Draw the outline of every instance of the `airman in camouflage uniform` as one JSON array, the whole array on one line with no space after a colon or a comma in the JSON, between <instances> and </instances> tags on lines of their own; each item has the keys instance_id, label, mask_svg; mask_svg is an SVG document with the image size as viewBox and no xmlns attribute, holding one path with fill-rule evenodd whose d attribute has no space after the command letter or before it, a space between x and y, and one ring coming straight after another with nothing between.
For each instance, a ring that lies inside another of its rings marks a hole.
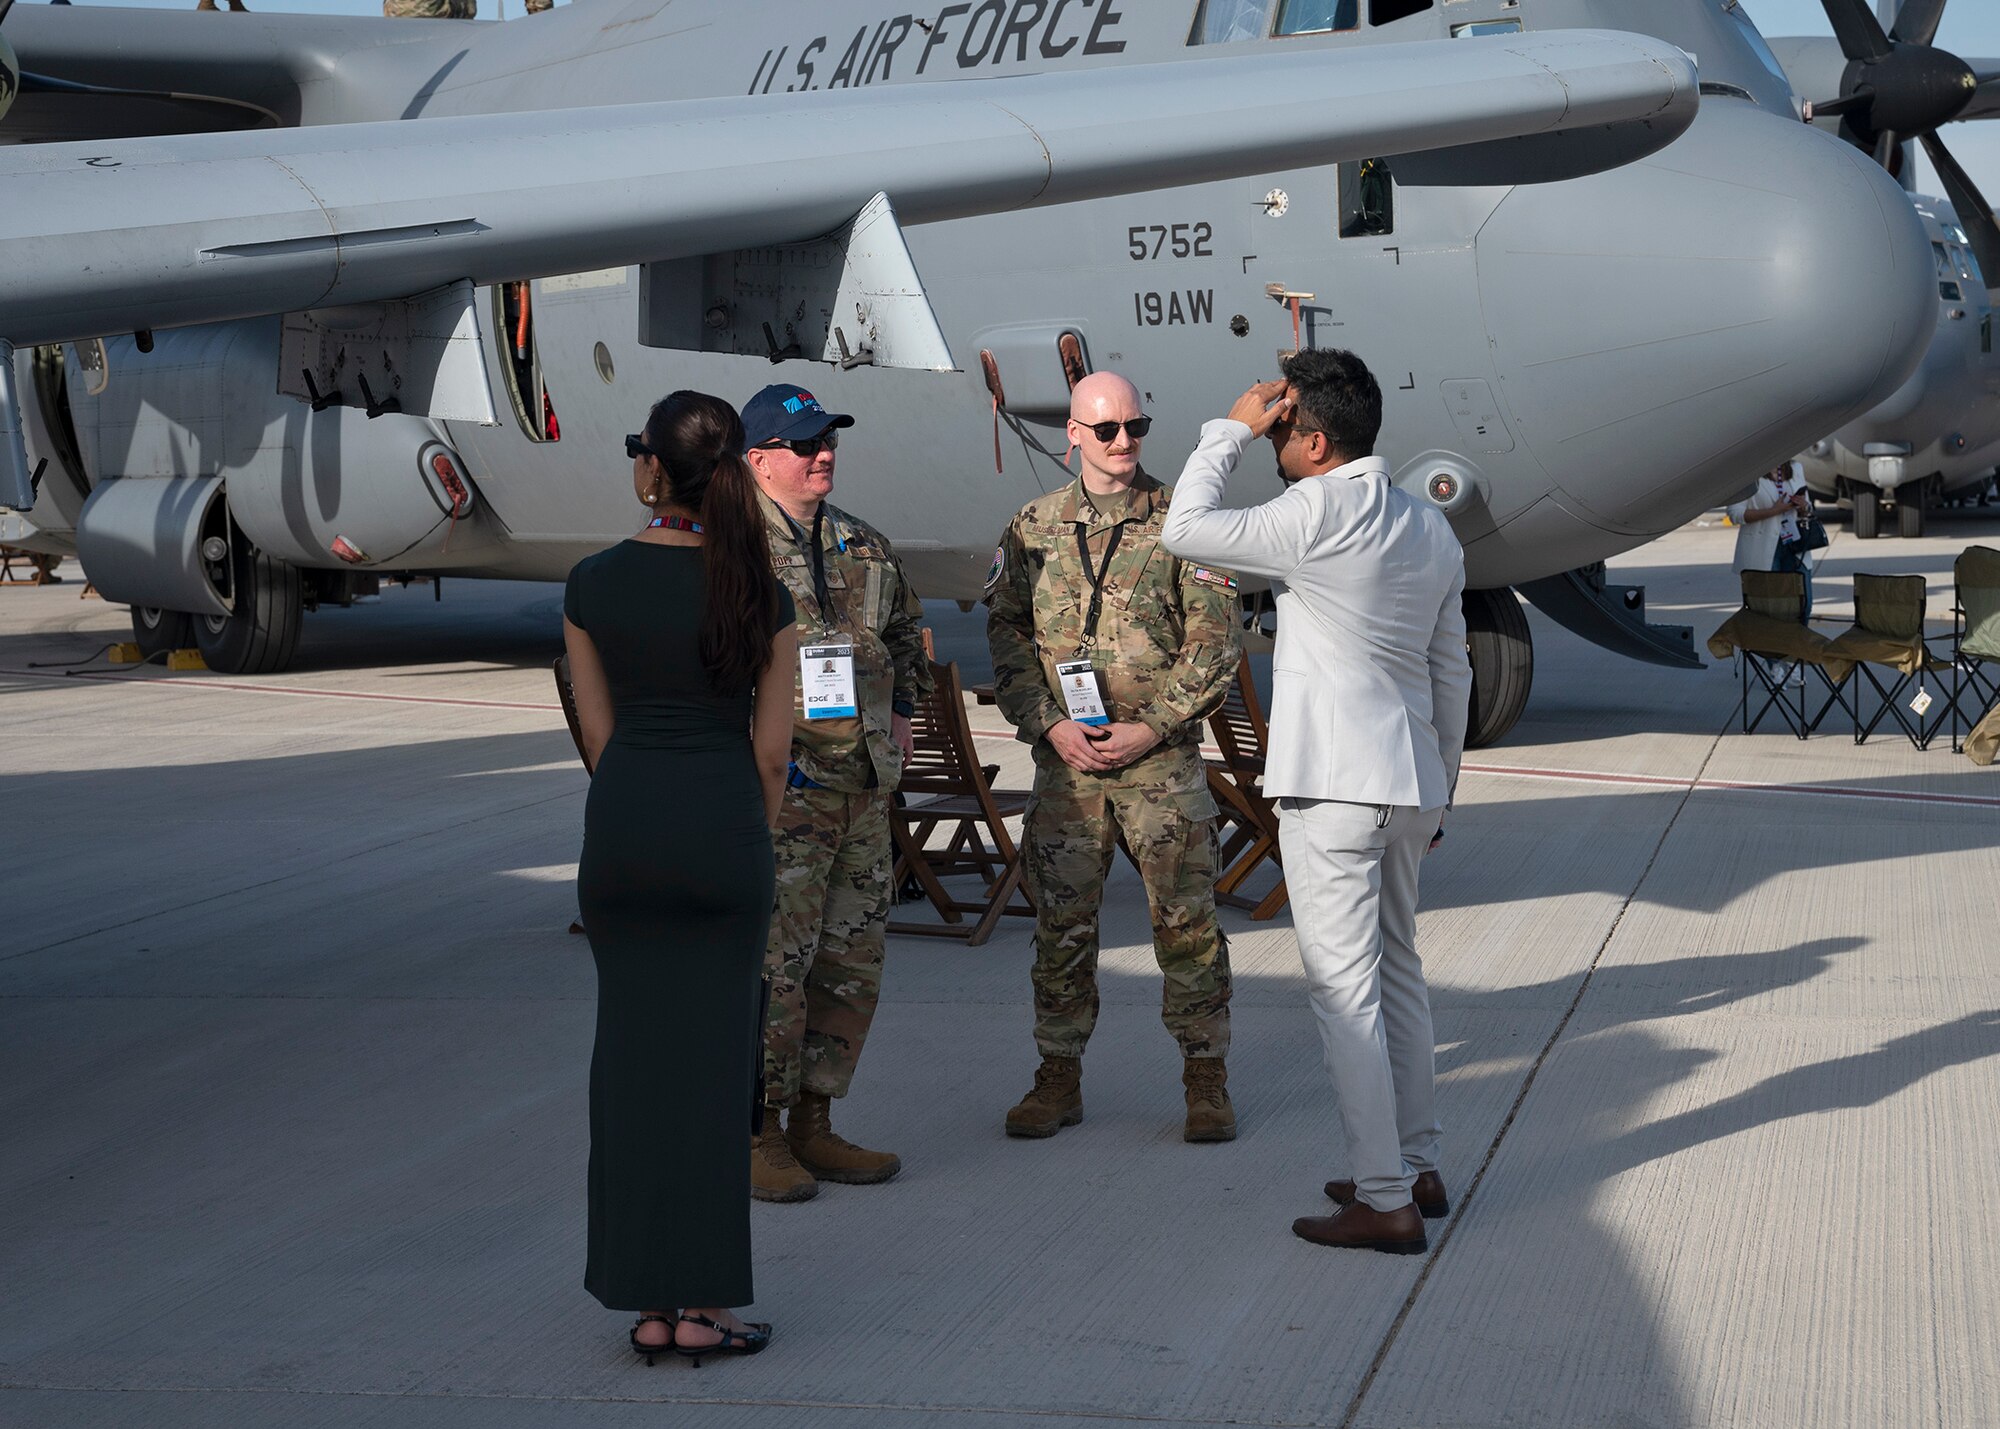
<instances>
[{"instance_id":1,"label":"airman in camouflage uniform","mask_svg":"<svg viewBox=\"0 0 2000 1429\"><path fill-rule=\"evenodd\" d=\"M385 16L399 18L434 18L477 19L477 0L383 0L383 12Z\"/></svg>"},{"instance_id":2,"label":"airman in camouflage uniform","mask_svg":"<svg viewBox=\"0 0 2000 1429\"><path fill-rule=\"evenodd\" d=\"M909 715L932 683L921 631L922 608L889 544L875 529L824 500L832 487L835 427L852 425L852 417L827 413L807 391L781 383L759 393L743 410L749 459L760 483L772 564L794 599L801 648L852 644L854 717L807 719L802 666L792 747L793 771L774 837L778 891L765 968L773 986L765 1031L766 1125L752 1152L752 1194L764 1200L805 1200L817 1192L817 1179L863 1184L889 1180L901 1167L897 1156L853 1146L830 1129L830 1101L846 1095L877 1004L883 965L892 858L889 807L910 743ZM790 1107L789 1124L779 1133L779 1110Z\"/></svg>"},{"instance_id":3,"label":"airman in camouflage uniform","mask_svg":"<svg viewBox=\"0 0 2000 1429\"><path fill-rule=\"evenodd\" d=\"M1040 1066L1033 1091L1006 1116L1010 1135L1047 1136L1081 1119L1080 1060L1098 1013L1099 913L1105 879L1121 834L1147 887L1156 957L1164 975L1163 1019L1184 1052L1188 1140L1228 1140L1236 1133L1225 1073L1230 982L1226 940L1215 917L1215 812L1198 746L1204 719L1222 700L1237 667L1236 582L1229 574L1180 561L1159 544L1171 492L1137 465L1143 427L1137 391L1112 373L1087 376L1074 390L1069 437L1082 451L1085 471L1076 483L1028 503L1007 527L988 583L989 634L1000 710L1034 748L1037 782L1024 827L1024 872L1038 912L1033 980ZM1108 723L1091 728L1072 719L1056 666L1088 658Z\"/></svg>"}]
</instances>

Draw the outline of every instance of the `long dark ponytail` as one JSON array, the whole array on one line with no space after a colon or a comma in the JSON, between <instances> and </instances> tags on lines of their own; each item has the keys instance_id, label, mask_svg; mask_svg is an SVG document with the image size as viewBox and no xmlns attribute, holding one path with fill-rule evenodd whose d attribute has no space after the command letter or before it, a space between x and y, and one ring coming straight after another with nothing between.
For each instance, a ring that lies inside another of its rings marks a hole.
<instances>
[{"instance_id":1,"label":"long dark ponytail","mask_svg":"<svg viewBox=\"0 0 2000 1429\"><path fill-rule=\"evenodd\" d=\"M655 404L645 424L645 439L664 465L673 502L697 512L704 528L705 608L699 639L700 656L716 691L734 691L755 683L767 667L778 611L776 587L753 475L743 455L745 435L739 415L729 403L705 393L680 389Z\"/></svg>"}]
</instances>

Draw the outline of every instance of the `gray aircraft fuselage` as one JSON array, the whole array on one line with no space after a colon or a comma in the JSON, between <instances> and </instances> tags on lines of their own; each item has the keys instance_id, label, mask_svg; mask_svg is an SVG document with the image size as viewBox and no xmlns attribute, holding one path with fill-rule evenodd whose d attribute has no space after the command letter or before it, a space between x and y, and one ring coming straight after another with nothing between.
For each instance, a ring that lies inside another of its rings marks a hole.
<instances>
[{"instance_id":1,"label":"gray aircraft fuselage","mask_svg":"<svg viewBox=\"0 0 2000 1429\"><path fill-rule=\"evenodd\" d=\"M2000 462L2000 353L1995 350L1994 311L1987 283L1947 201L1918 195L1912 199L1925 225L1936 265L1936 331L1916 371L1891 396L1800 454L1809 486L1827 499L1848 499L1855 490L1872 488L1888 499L1920 502L1981 484Z\"/></svg>"},{"instance_id":2,"label":"gray aircraft fuselage","mask_svg":"<svg viewBox=\"0 0 2000 1429\"><path fill-rule=\"evenodd\" d=\"M1293 314L1267 287L1301 293L1298 342L1357 350L1381 378L1387 408L1380 448L1413 491L1444 469L1468 489L1453 511L1474 588L1510 586L1599 561L1671 529L1899 387L1922 351L1935 312L1929 244L1902 191L1863 155L1798 121L1796 98L1747 19L1718 0L1448 0L1389 23L1338 34L1243 42L1337 47L1446 36L1473 23L1636 29L1673 41L1699 59L1705 97L1693 128L1654 158L1584 179L1515 187L1395 187L1389 228L1342 238L1342 175L1321 168L908 228L908 243L960 372L947 374L767 360L759 333L718 329L707 352L652 349L637 342L638 269L609 270L534 283L531 339L561 440L536 442L504 403L500 426L441 423L476 486L486 527L443 553L429 545L396 569L552 579L638 522L621 441L663 392L693 386L740 402L770 380L798 381L859 423L843 440L834 499L887 530L926 596L976 598L1000 527L1021 502L1066 480L1060 406L1013 398L1047 381L1018 355L1074 330L1090 367L1125 372L1147 396L1147 465L1170 480L1200 426L1294 346ZM832 0L808 6L723 0L585 0L505 26L438 26L438 38L354 55L304 94L301 123L533 110L607 102L922 82L1185 58L1192 6L1117 0L976 0L911 9L892 0ZM364 495L374 474L338 462L358 415L218 385L202 401L264 404L311 461L308 492L287 496L301 563L330 528L313 515ZM175 456L134 457L138 442L116 422L92 432L91 402L72 357L71 392L90 480ZM981 349L995 350L1010 391L997 474ZM147 371L128 339L109 342L110 401ZM482 292L494 392L510 390L494 298ZM1277 490L1268 457L1257 457L1236 500ZM169 425L201 417L185 395L155 407ZM523 172L519 180L561 203L561 174ZM795 161L812 164L812 132L801 130Z\"/></svg>"}]
</instances>

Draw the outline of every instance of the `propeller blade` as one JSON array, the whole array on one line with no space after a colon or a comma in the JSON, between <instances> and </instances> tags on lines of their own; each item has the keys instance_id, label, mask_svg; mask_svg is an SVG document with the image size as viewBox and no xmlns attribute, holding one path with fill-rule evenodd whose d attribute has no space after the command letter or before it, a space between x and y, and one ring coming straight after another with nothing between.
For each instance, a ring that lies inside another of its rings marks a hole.
<instances>
[{"instance_id":1,"label":"propeller blade","mask_svg":"<svg viewBox=\"0 0 2000 1429\"><path fill-rule=\"evenodd\" d=\"M1813 118L1838 116L1868 104L1872 98L1872 91L1865 86L1838 98L1825 101L1812 101L1810 106Z\"/></svg>"},{"instance_id":2,"label":"propeller blade","mask_svg":"<svg viewBox=\"0 0 2000 1429\"><path fill-rule=\"evenodd\" d=\"M1905 0L1897 14L1890 36L1895 42L1928 46L1933 43L1945 9L1946 0Z\"/></svg>"},{"instance_id":3,"label":"propeller blade","mask_svg":"<svg viewBox=\"0 0 2000 1429\"><path fill-rule=\"evenodd\" d=\"M1892 52L1891 42L1866 0L1822 0L1824 10L1843 52L1849 60L1869 63L1881 61Z\"/></svg>"},{"instance_id":4,"label":"propeller blade","mask_svg":"<svg viewBox=\"0 0 2000 1429\"><path fill-rule=\"evenodd\" d=\"M1921 140L1964 229L1981 270L1982 277L1989 288L2000 287L2000 224L1987 200L1941 139L1935 133L1925 133Z\"/></svg>"}]
</instances>

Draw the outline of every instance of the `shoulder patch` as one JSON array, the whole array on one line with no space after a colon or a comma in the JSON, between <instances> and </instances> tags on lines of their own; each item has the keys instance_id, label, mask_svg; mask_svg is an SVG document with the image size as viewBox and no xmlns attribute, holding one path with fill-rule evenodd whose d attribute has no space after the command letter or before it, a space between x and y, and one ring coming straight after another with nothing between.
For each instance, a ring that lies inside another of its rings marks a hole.
<instances>
[{"instance_id":1,"label":"shoulder patch","mask_svg":"<svg viewBox=\"0 0 2000 1429\"><path fill-rule=\"evenodd\" d=\"M996 549L985 580L984 589L988 592L993 591L1003 577L1005 570L1005 560L1004 545Z\"/></svg>"},{"instance_id":2,"label":"shoulder patch","mask_svg":"<svg viewBox=\"0 0 2000 1429\"><path fill-rule=\"evenodd\" d=\"M1195 580L1218 586L1231 591L1238 589L1238 580L1225 572L1197 566L1192 571L1192 575Z\"/></svg>"}]
</instances>

